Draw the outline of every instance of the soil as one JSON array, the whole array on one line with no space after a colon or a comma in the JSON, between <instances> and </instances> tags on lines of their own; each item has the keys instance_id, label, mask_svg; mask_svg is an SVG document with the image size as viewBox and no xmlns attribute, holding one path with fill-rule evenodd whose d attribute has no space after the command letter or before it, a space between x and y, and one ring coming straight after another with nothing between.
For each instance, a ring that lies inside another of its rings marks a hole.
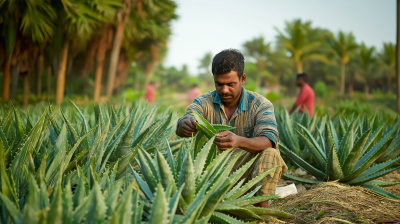
<instances>
[{"instance_id":1,"label":"soil","mask_svg":"<svg viewBox=\"0 0 400 224\"><path fill-rule=\"evenodd\" d=\"M400 169L394 171L393 172L386 175L380 178L379 179L379 180L393 182L400 182ZM400 184L392 186L383 188L385 189L385 190L390 192L398 196L400 196Z\"/></svg>"}]
</instances>

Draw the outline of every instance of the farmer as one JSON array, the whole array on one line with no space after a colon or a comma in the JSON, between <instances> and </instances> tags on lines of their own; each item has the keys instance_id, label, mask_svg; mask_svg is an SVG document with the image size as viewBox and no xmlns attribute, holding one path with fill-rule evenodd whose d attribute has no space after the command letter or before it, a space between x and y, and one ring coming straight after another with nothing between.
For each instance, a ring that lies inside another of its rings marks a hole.
<instances>
[{"instance_id":1,"label":"farmer","mask_svg":"<svg viewBox=\"0 0 400 224\"><path fill-rule=\"evenodd\" d=\"M261 95L244 89L243 85L246 80L246 74L243 73L244 69L244 57L238 50L232 49L226 49L214 56L212 64L212 71L216 90L204 94L197 97L187 109L187 113L183 117L179 119L176 132L178 136L185 137L191 137L197 133L195 123L196 121L191 111L195 111L204 117L209 123L228 125L235 127L234 132L228 131L220 132L213 141L221 151L233 149L232 159L237 153L241 153L240 157L234 166L233 171L238 169L257 155L258 157L251 167L243 176L247 181L276 166L278 167L258 183L262 186L257 195L274 195L275 193L277 182L283 173L287 172L287 167L280 155L278 148L278 134L277 125L274 114L274 108L270 101ZM268 207L268 201L260 202L259 206Z\"/></svg>"},{"instance_id":2,"label":"farmer","mask_svg":"<svg viewBox=\"0 0 400 224\"><path fill-rule=\"evenodd\" d=\"M312 88L307 83L308 79L307 75L304 73L302 73L297 75L296 84L300 88L300 92L295 103L289 112L292 113L297 109L295 108L300 107L299 109L299 113L302 114L306 111L304 110L307 109L310 117L312 117L314 112L314 92Z\"/></svg>"},{"instance_id":3,"label":"farmer","mask_svg":"<svg viewBox=\"0 0 400 224\"><path fill-rule=\"evenodd\" d=\"M197 88L197 84L193 84L191 87L191 89L189 90L187 98L188 98L188 104L191 104L197 96L201 95L202 94L198 87Z\"/></svg>"},{"instance_id":4,"label":"farmer","mask_svg":"<svg viewBox=\"0 0 400 224\"><path fill-rule=\"evenodd\" d=\"M155 100L155 92L154 83L152 80L146 88L146 91L144 96L146 100L150 103L153 103Z\"/></svg>"}]
</instances>

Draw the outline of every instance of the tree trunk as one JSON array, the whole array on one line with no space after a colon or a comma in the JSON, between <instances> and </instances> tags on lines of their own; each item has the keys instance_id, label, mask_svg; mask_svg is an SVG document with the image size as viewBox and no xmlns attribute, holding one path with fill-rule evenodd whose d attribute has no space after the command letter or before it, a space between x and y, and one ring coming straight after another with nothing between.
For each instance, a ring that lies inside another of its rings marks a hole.
<instances>
[{"instance_id":1,"label":"tree trunk","mask_svg":"<svg viewBox=\"0 0 400 224\"><path fill-rule=\"evenodd\" d=\"M47 92L48 98L51 94L51 82L52 68L50 65L47 70Z\"/></svg>"},{"instance_id":2,"label":"tree trunk","mask_svg":"<svg viewBox=\"0 0 400 224\"><path fill-rule=\"evenodd\" d=\"M396 66L397 84L397 111L400 112L400 0L397 0L397 36L396 41L397 39L396 48Z\"/></svg>"},{"instance_id":3,"label":"tree trunk","mask_svg":"<svg viewBox=\"0 0 400 224\"><path fill-rule=\"evenodd\" d=\"M20 61L19 60L15 63L16 64L12 66L11 71L12 80L11 81L11 99L15 100L17 97L18 84L19 76Z\"/></svg>"},{"instance_id":4,"label":"tree trunk","mask_svg":"<svg viewBox=\"0 0 400 224\"><path fill-rule=\"evenodd\" d=\"M344 96L345 94L345 63L343 62L341 62L341 87L340 85L341 89L340 87L341 91L341 95Z\"/></svg>"},{"instance_id":5,"label":"tree trunk","mask_svg":"<svg viewBox=\"0 0 400 224\"><path fill-rule=\"evenodd\" d=\"M147 65L146 63L145 74L145 83L144 88L145 88L149 85L150 79L152 69L152 65L153 64L149 63Z\"/></svg>"},{"instance_id":6,"label":"tree trunk","mask_svg":"<svg viewBox=\"0 0 400 224\"><path fill-rule=\"evenodd\" d=\"M107 86L107 92L106 90L107 97L111 97L113 93L114 82L117 69L118 60L120 52L121 45L123 38L123 32L124 24L122 20L122 18L118 23L116 29L114 37L113 45L111 51L109 67L108 73Z\"/></svg>"},{"instance_id":7,"label":"tree trunk","mask_svg":"<svg viewBox=\"0 0 400 224\"><path fill-rule=\"evenodd\" d=\"M41 54L36 62L36 66L35 67L37 75L38 80L37 81L37 86L36 91L37 89L37 95L40 95L42 92L42 82L43 66L44 58L43 54Z\"/></svg>"},{"instance_id":8,"label":"tree trunk","mask_svg":"<svg viewBox=\"0 0 400 224\"><path fill-rule=\"evenodd\" d=\"M140 91L140 72L138 64L136 66L135 78L135 82L134 87L135 91Z\"/></svg>"},{"instance_id":9,"label":"tree trunk","mask_svg":"<svg viewBox=\"0 0 400 224\"><path fill-rule=\"evenodd\" d=\"M296 64L298 74L302 74L303 72L303 66L301 61L297 61L295 62Z\"/></svg>"},{"instance_id":10,"label":"tree trunk","mask_svg":"<svg viewBox=\"0 0 400 224\"><path fill-rule=\"evenodd\" d=\"M64 40L62 51L59 60L58 69L57 73L56 92L56 104L59 105L62 103L64 94L65 82L65 77L67 62L68 56L69 42L68 40Z\"/></svg>"},{"instance_id":11,"label":"tree trunk","mask_svg":"<svg viewBox=\"0 0 400 224\"><path fill-rule=\"evenodd\" d=\"M98 102L99 101L101 86L102 76L104 64L104 60L106 51L106 42L107 38L106 33L107 35L106 29L104 29L103 32L101 39L99 43L98 49L96 57L96 63L95 80L94 93L93 98L95 102Z\"/></svg>"},{"instance_id":12,"label":"tree trunk","mask_svg":"<svg viewBox=\"0 0 400 224\"><path fill-rule=\"evenodd\" d=\"M8 56L6 56L6 60L4 60L3 65L3 74L2 97L3 101L9 101L10 83L10 79L11 73L10 75L11 64L9 60L8 61Z\"/></svg>"},{"instance_id":13,"label":"tree trunk","mask_svg":"<svg viewBox=\"0 0 400 224\"><path fill-rule=\"evenodd\" d=\"M24 75L23 78L23 105L26 106L28 105L28 100L29 90L29 86L28 75Z\"/></svg>"}]
</instances>

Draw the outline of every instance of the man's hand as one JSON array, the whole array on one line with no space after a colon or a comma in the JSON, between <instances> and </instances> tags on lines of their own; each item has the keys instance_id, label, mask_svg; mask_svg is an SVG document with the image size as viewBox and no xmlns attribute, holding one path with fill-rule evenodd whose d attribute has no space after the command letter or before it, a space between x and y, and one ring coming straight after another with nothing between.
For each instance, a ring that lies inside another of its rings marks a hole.
<instances>
[{"instance_id":1,"label":"man's hand","mask_svg":"<svg viewBox=\"0 0 400 224\"><path fill-rule=\"evenodd\" d=\"M214 142L218 147L220 150L224 151L228 149L234 149L239 148L239 142L240 144L241 137L229 131L224 131L218 134L217 134L214 140Z\"/></svg>"},{"instance_id":2,"label":"man's hand","mask_svg":"<svg viewBox=\"0 0 400 224\"><path fill-rule=\"evenodd\" d=\"M196 128L195 123L196 122L195 118L191 117L192 118L183 119L180 123L178 129L177 134L182 137L190 137L194 136L198 132Z\"/></svg>"}]
</instances>

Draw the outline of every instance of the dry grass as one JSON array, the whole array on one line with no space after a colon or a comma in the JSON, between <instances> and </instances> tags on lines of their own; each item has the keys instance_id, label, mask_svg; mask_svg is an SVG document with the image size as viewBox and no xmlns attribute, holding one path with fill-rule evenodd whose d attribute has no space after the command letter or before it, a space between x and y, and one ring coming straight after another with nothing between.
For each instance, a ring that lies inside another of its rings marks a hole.
<instances>
[{"instance_id":1,"label":"dry grass","mask_svg":"<svg viewBox=\"0 0 400 224\"><path fill-rule=\"evenodd\" d=\"M287 223L338 223L400 223L400 201L390 200L361 187L351 187L333 182L328 182L317 185L305 192L274 201L272 208L283 210L295 215L290 219L275 221L274 223L288 222Z\"/></svg>"}]
</instances>

